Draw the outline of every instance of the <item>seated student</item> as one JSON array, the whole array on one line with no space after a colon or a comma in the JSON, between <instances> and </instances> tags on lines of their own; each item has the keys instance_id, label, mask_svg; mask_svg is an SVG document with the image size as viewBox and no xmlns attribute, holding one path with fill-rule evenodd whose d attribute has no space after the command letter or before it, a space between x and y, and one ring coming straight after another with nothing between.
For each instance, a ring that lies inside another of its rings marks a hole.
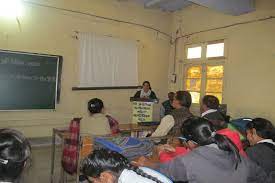
<instances>
[{"instance_id":1,"label":"seated student","mask_svg":"<svg viewBox=\"0 0 275 183\"><path fill-rule=\"evenodd\" d=\"M241 155L246 156L247 156L243 148L243 146L240 138L240 134L236 131L234 131L228 128L228 126L223 116L218 110L219 105L219 101L217 97L211 95L207 95L203 97L201 104L201 112L202 112L201 116L204 118L208 119L212 124L214 128L217 132L219 134L224 135L228 138L237 146L239 150Z\"/></svg>"},{"instance_id":2,"label":"seated student","mask_svg":"<svg viewBox=\"0 0 275 183\"><path fill-rule=\"evenodd\" d=\"M160 165L160 171L175 181L184 181L200 183L251 183L249 182L258 183L270 183L266 173L259 167L250 160L239 155L239 151L233 143L229 139L222 135L217 134L209 121L203 118L194 118L189 120L182 126L182 134L187 140L186 144L197 147L185 156L180 156L176 158L168 163Z\"/></svg>"},{"instance_id":3,"label":"seated student","mask_svg":"<svg viewBox=\"0 0 275 183\"><path fill-rule=\"evenodd\" d=\"M160 115L161 119L165 116L171 114L171 113L174 108L172 105L175 94L174 92L169 92L168 95L168 100L164 101L161 106L160 111Z\"/></svg>"},{"instance_id":4,"label":"seated student","mask_svg":"<svg viewBox=\"0 0 275 183\"><path fill-rule=\"evenodd\" d=\"M225 121L224 116L218 111L219 103L219 99L216 97L212 95L205 95L202 100L201 103L200 107L201 113L201 117L208 118L206 119L211 119L212 123L215 123L216 121L220 123L220 121L224 121L225 124Z\"/></svg>"},{"instance_id":5,"label":"seated student","mask_svg":"<svg viewBox=\"0 0 275 183\"><path fill-rule=\"evenodd\" d=\"M83 160L81 171L86 176L89 181L96 183L154 183L173 183L168 178L161 174L151 169L143 167L139 168L132 165L129 162L125 157L118 153L113 151L110 151L104 149L96 150Z\"/></svg>"},{"instance_id":6,"label":"seated student","mask_svg":"<svg viewBox=\"0 0 275 183\"><path fill-rule=\"evenodd\" d=\"M134 96L134 98L150 99L157 99L157 97L154 91L153 92L149 81L144 81L142 85L142 90L136 92Z\"/></svg>"},{"instance_id":7,"label":"seated student","mask_svg":"<svg viewBox=\"0 0 275 183\"><path fill-rule=\"evenodd\" d=\"M172 105L175 109L172 111L170 115L166 115L161 121L159 126L158 127L152 135L152 137L156 137L163 136L169 134L176 137L180 135L180 129L183 123L189 118L193 116L191 112L190 111L190 107L192 103L192 101L191 94L187 91L177 91L173 101Z\"/></svg>"},{"instance_id":8,"label":"seated student","mask_svg":"<svg viewBox=\"0 0 275 183\"><path fill-rule=\"evenodd\" d=\"M96 135L107 135L119 133L118 122L108 115L104 114L104 105L102 100L97 98L92 98L88 103L88 109L91 115L91 118L87 119L85 120L87 121L82 121L80 125L81 133L84 133Z\"/></svg>"},{"instance_id":9,"label":"seated student","mask_svg":"<svg viewBox=\"0 0 275 183\"><path fill-rule=\"evenodd\" d=\"M260 166L271 176L273 176L273 182L275 179L275 129L271 122L265 119L261 118L256 118L247 124L247 138L251 146L246 151L248 155L249 158L255 162Z\"/></svg>"},{"instance_id":10,"label":"seated student","mask_svg":"<svg viewBox=\"0 0 275 183\"><path fill-rule=\"evenodd\" d=\"M17 131L9 129L0 129L0 182L12 183L16 183L21 182L20 178L23 171L26 166L26 162L30 159L31 152L31 148L28 142L24 136L20 133Z\"/></svg>"}]
</instances>

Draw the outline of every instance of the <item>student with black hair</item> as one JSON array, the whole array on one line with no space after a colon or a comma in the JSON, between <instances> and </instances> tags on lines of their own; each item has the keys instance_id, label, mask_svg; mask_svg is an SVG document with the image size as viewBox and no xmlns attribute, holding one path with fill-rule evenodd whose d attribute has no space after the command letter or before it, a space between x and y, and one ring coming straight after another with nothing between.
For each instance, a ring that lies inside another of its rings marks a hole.
<instances>
[{"instance_id":1,"label":"student with black hair","mask_svg":"<svg viewBox=\"0 0 275 183\"><path fill-rule=\"evenodd\" d=\"M180 129L183 123L189 118L193 116L191 112L190 113L190 109L192 102L191 94L187 91L177 91L173 100L172 105L174 109L171 113L170 115L166 115L161 121L159 126L158 127L152 135L153 137L164 136L168 134L176 137L180 135Z\"/></svg>"},{"instance_id":2,"label":"student with black hair","mask_svg":"<svg viewBox=\"0 0 275 183\"><path fill-rule=\"evenodd\" d=\"M83 160L81 170L82 172L90 182L97 183L173 183L168 178L161 174L151 169L143 167L140 168L133 165L123 156L116 152L103 149L95 150L91 154Z\"/></svg>"},{"instance_id":3,"label":"student with black hair","mask_svg":"<svg viewBox=\"0 0 275 183\"><path fill-rule=\"evenodd\" d=\"M256 118L247 124L247 138L249 142L251 147L249 147L246 151L248 155L249 158L255 162L265 170L267 174L273 177L273 182L275 179L275 129L271 122L266 119L262 118Z\"/></svg>"},{"instance_id":4,"label":"student with black hair","mask_svg":"<svg viewBox=\"0 0 275 183\"><path fill-rule=\"evenodd\" d=\"M161 120L164 116L171 114L172 110L173 112L174 107L172 105L174 99L175 93L173 92L169 92L168 95L168 100L164 101L161 105L160 112L160 116Z\"/></svg>"},{"instance_id":5,"label":"student with black hair","mask_svg":"<svg viewBox=\"0 0 275 183\"><path fill-rule=\"evenodd\" d=\"M228 128L228 125L223 115L218 111L219 105L219 99L215 96L211 95L208 95L204 96L201 102L201 112L202 112L201 116L204 118L205 118L212 123L213 127L217 132L219 134L224 135L228 138L237 146L239 150L241 155L246 156L247 156L243 148L243 145L241 141L239 132L233 130Z\"/></svg>"},{"instance_id":6,"label":"student with black hair","mask_svg":"<svg viewBox=\"0 0 275 183\"><path fill-rule=\"evenodd\" d=\"M0 129L0 182L3 183L18 183L22 181L21 176L23 171L26 166L27 162L30 158L31 154L31 148L29 143L26 139L20 132L10 129Z\"/></svg>"},{"instance_id":7,"label":"student with black hair","mask_svg":"<svg viewBox=\"0 0 275 183\"><path fill-rule=\"evenodd\" d=\"M186 143L192 151L185 156L180 156L166 164L160 165L160 171L175 181L187 181L190 183L252 183L271 183L263 169L259 167L251 161L241 156L236 146L225 136L217 134L210 122L204 118L191 118L186 121L182 128L182 133L183 137L186 141Z\"/></svg>"},{"instance_id":8,"label":"student with black hair","mask_svg":"<svg viewBox=\"0 0 275 183\"><path fill-rule=\"evenodd\" d=\"M149 81L144 81L142 85L142 89L141 90L136 92L134 96L134 98L150 99L157 99L157 97L154 91L152 91L151 85Z\"/></svg>"},{"instance_id":9,"label":"student with black hair","mask_svg":"<svg viewBox=\"0 0 275 183\"><path fill-rule=\"evenodd\" d=\"M91 118L82 120L80 125L81 133L84 133L96 135L107 135L114 134L119 132L118 126L118 122L111 117L110 115L106 115L104 111L104 105L102 100L97 98L92 98L88 103L88 110L90 114Z\"/></svg>"},{"instance_id":10,"label":"student with black hair","mask_svg":"<svg viewBox=\"0 0 275 183\"><path fill-rule=\"evenodd\" d=\"M200 107L201 113L201 117L207 118L210 121L216 126L219 127L223 128L221 129L226 128L226 121L224 116L218 111L219 105L220 105L219 100L216 96L210 95L205 95L201 101ZM217 124L217 125L214 124L218 123ZM218 130L220 129L215 129Z\"/></svg>"}]
</instances>

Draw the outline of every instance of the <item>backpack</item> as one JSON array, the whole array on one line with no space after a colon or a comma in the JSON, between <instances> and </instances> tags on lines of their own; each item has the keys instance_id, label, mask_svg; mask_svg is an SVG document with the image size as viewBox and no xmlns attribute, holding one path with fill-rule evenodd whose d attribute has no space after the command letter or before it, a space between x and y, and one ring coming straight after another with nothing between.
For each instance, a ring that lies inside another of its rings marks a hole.
<instances>
[{"instance_id":1,"label":"backpack","mask_svg":"<svg viewBox=\"0 0 275 183\"><path fill-rule=\"evenodd\" d=\"M61 161L63 169L68 173L72 175L73 174L77 172L78 150L79 141L80 131L80 122L81 118L75 118L70 122L69 131L69 138L65 139L64 142L64 146L62 156L62 161Z\"/></svg>"}]
</instances>

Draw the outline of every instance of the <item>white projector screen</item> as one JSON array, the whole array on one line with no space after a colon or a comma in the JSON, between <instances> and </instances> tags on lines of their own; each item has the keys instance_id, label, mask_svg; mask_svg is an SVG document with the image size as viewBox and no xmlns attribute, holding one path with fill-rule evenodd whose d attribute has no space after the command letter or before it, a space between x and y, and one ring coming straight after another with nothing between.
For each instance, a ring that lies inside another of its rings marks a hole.
<instances>
[{"instance_id":1,"label":"white projector screen","mask_svg":"<svg viewBox=\"0 0 275 183\"><path fill-rule=\"evenodd\" d=\"M111 87L134 86L138 86L138 63L137 42L129 40L123 40L116 38L104 36L99 36L93 33L79 33L79 48L80 70L80 80L79 87Z\"/></svg>"}]
</instances>

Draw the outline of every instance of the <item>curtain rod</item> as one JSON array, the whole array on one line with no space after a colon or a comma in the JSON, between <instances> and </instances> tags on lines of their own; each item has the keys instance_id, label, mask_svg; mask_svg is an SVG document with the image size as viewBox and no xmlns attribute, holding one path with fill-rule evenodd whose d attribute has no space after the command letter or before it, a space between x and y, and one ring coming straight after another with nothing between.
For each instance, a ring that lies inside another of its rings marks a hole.
<instances>
[{"instance_id":1,"label":"curtain rod","mask_svg":"<svg viewBox=\"0 0 275 183\"><path fill-rule=\"evenodd\" d=\"M28 0L23 0L23 2L33 5L48 8L63 11L79 14L80 14L84 15L98 18L106 20L114 21L116 22L123 23L127 24L141 27L155 31L162 34L166 36L171 40L172 40L172 36L171 35L160 30L156 28L149 26L133 22L121 20L113 18L106 17L93 14L79 11L70 9L63 8L47 5L35 2L27 1Z\"/></svg>"}]
</instances>

